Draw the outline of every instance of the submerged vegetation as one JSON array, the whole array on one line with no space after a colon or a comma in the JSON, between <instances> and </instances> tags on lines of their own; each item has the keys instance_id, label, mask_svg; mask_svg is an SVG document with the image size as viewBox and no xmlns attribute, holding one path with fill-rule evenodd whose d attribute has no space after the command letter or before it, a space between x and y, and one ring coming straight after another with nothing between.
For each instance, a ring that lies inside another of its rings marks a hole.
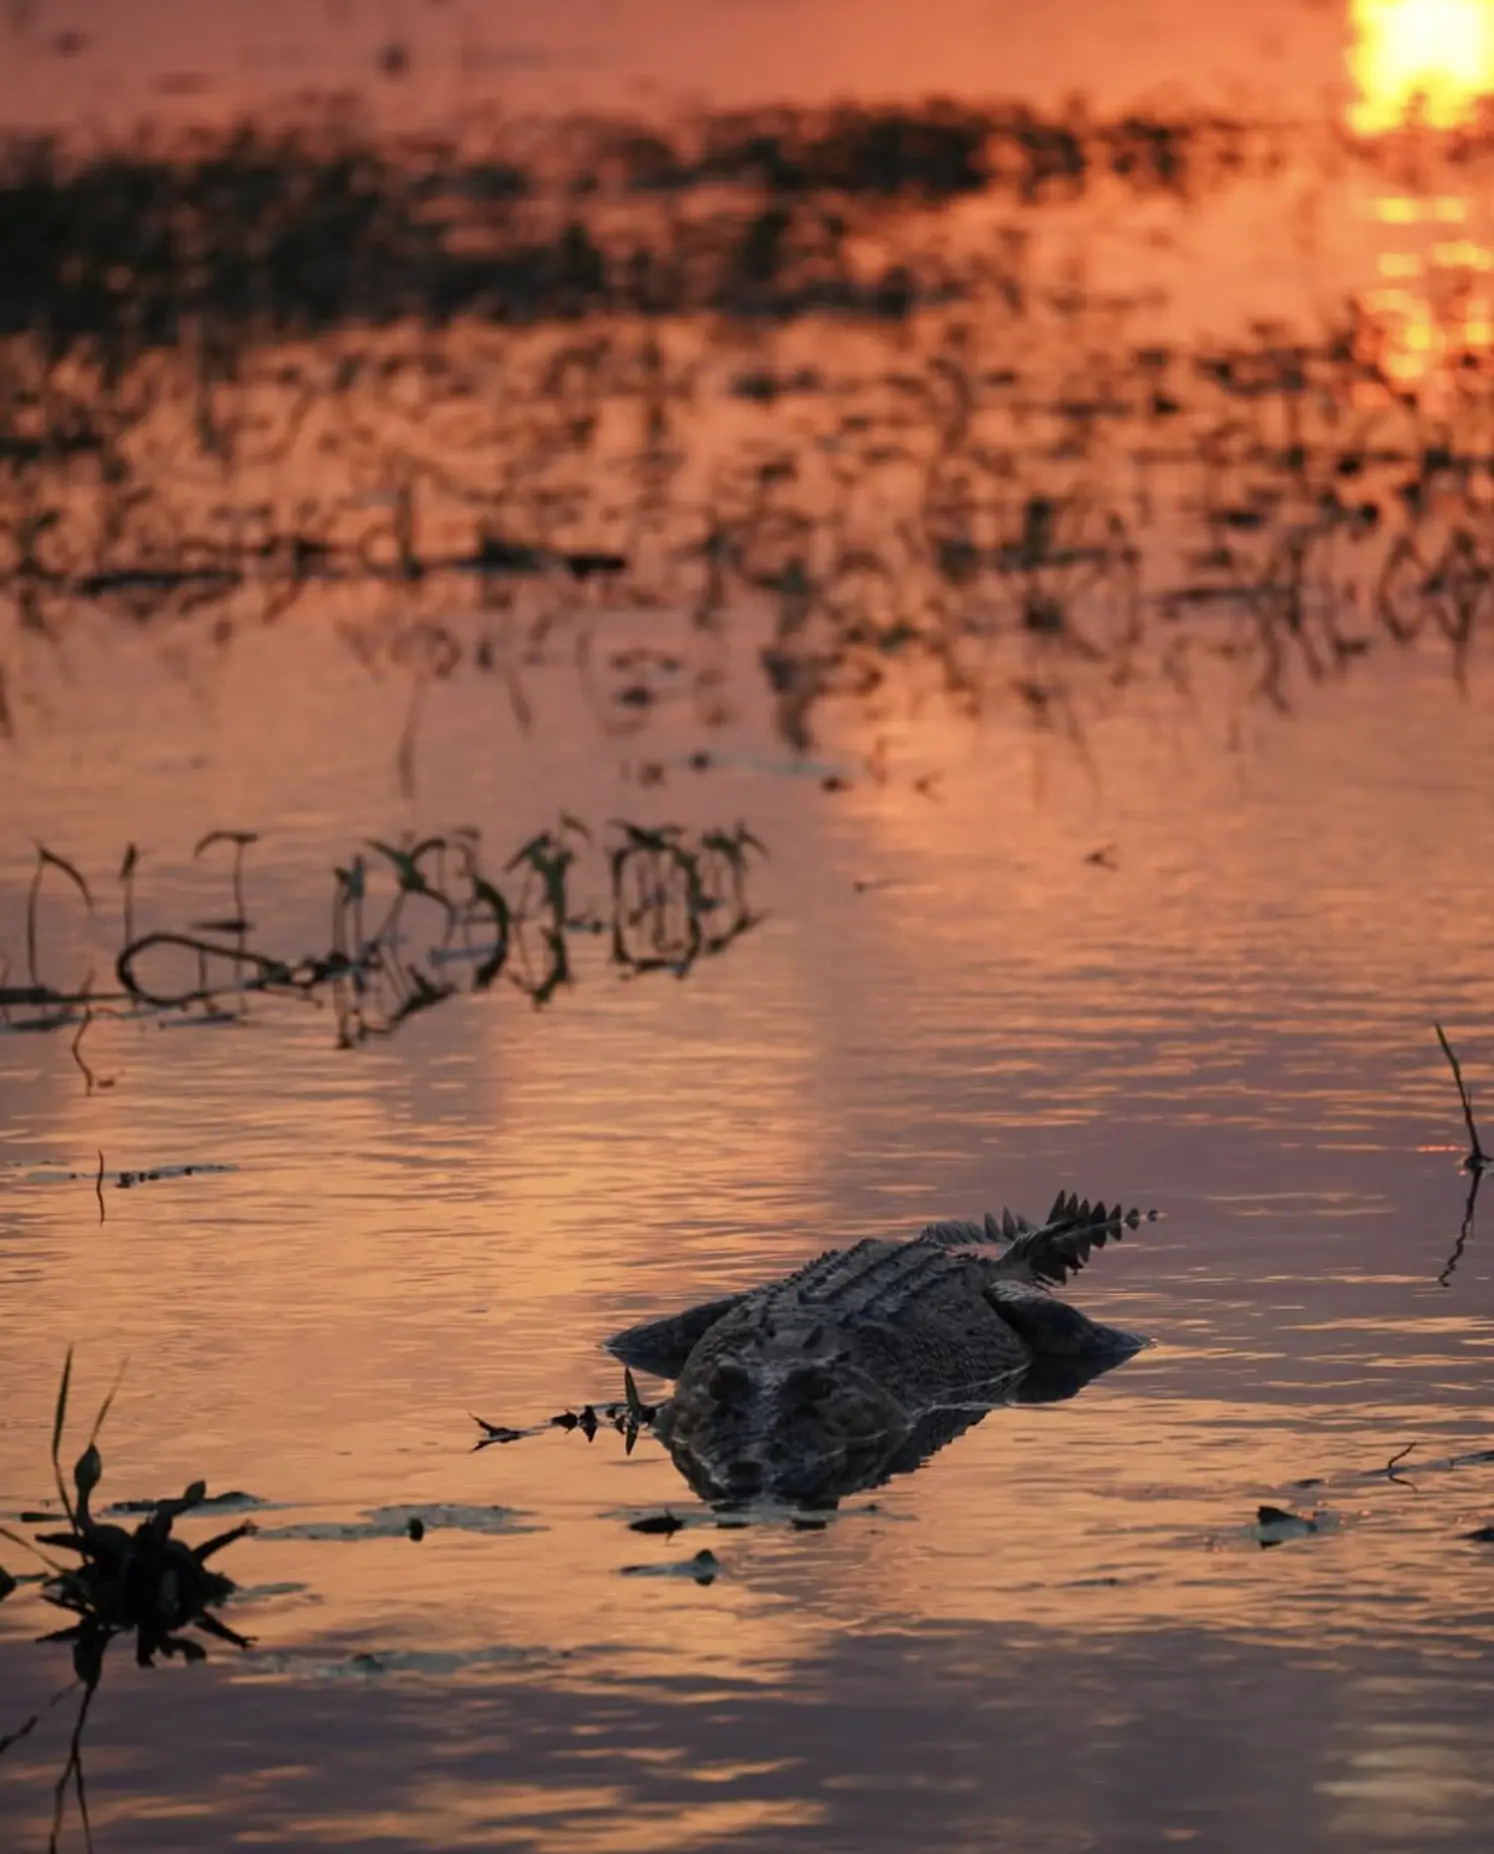
<instances>
[{"instance_id":1,"label":"submerged vegetation","mask_svg":"<svg viewBox=\"0 0 1494 1854\"><path fill-rule=\"evenodd\" d=\"M95 893L69 860L40 845L24 920L25 978L17 984L10 958L0 946L0 1033L73 1030L72 1051L89 1089L112 1084L96 1075L83 1055L83 1038L94 1018L214 1025L239 1023L255 997L293 998L330 1008L341 1048L392 1035L408 1019L461 993L488 991L502 977L541 1007L574 978L571 942L576 935L605 937L612 965L623 977L662 972L683 979L700 959L719 954L759 922L747 893L750 864L766 852L746 825L690 832L679 826L614 822L604 843L606 894L576 894L577 858L599 848L587 826L568 815L522 844L495 879L482 869L480 833L470 827L397 845L371 840L331 872L330 935L324 951L294 955L266 951L246 899L244 862L257 833L215 830L195 845L194 858L225 844L231 849L231 913L172 928L139 929L137 880L143 857L135 844L128 846L119 868L119 924L112 983L96 987L91 965L71 987L44 978L39 907L48 870L60 871L96 923Z\"/></svg>"}]
</instances>

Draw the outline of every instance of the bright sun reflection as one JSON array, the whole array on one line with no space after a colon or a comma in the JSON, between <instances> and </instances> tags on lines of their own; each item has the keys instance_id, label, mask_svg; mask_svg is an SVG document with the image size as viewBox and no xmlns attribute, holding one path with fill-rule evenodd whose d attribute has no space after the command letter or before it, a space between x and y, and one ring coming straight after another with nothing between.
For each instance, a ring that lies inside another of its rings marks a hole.
<instances>
[{"instance_id":1,"label":"bright sun reflection","mask_svg":"<svg viewBox=\"0 0 1494 1854\"><path fill-rule=\"evenodd\" d=\"M1351 110L1351 123L1359 132L1374 133L1392 128L1412 112L1433 127L1453 127L1469 121L1479 98L1494 93L1494 0L1349 0L1354 42L1348 61L1358 97Z\"/></svg>"},{"instance_id":2,"label":"bright sun reflection","mask_svg":"<svg viewBox=\"0 0 1494 1854\"><path fill-rule=\"evenodd\" d=\"M1446 389L1448 370L1494 346L1494 296L1489 288L1494 265L1483 217L1470 221L1470 199L1430 193L1380 198L1373 209L1385 228L1394 228L1395 246L1379 250L1377 282L1356 299L1366 316L1362 346L1391 386L1420 395ZM1410 121L1445 130L1472 123L1486 99L1494 100L1494 0L1349 0L1353 42L1347 58L1356 97L1348 112L1352 128L1363 134L1380 134Z\"/></svg>"}]
</instances>

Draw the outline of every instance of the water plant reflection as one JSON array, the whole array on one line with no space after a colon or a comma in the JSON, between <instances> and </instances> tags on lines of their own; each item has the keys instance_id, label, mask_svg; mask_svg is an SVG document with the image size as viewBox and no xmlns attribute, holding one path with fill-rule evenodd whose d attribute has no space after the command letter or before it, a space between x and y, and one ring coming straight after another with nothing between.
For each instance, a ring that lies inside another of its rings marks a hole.
<instances>
[{"instance_id":1,"label":"water plant reflection","mask_svg":"<svg viewBox=\"0 0 1494 1854\"><path fill-rule=\"evenodd\" d=\"M179 1017L202 1024L238 1022L254 997L288 997L332 1006L340 1047L391 1035L408 1019L455 996L464 988L451 974L470 967L469 992L487 992L502 975L540 1007L574 979L570 941L575 935L607 936L612 964L624 977L664 971L683 978L700 959L719 954L759 922L748 895L749 865L764 847L744 824L690 833L682 827L615 823L604 845L609 900L603 909L576 897L573 872L579 854L597 847L583 822L566 817L527 841L507 862L508 891L482 871L479 832L466 828L399 845L372 840L332 871L331 942L325 953L288 956L263 950L245 898L244 856L256 833L215 831L197 845L232 844L233 913L176 928L133 932L139 852L131 845L121 864L123 942L114 958L115 988L95 988L91 966L70 988L43 979L38 911L44 877L54 867L66 876L92 916L96 905L90 884L71 862L41 845L25 915L26 983L9 983L9 959L0 964L0 1028L18 1031L74 1030L73 1053L89 1089L112 1084L96 1075L83 1055L83 1036L94 1019L134 1020ZM429 923L430 941L416 953L417 922Z\"/></svg>"},{"instance_id":2,"label":"water plant reflection","mask_svg":"<svg viewBox=\"0 0 1494 1854\"><path fill-rule=\"evenodd\" d=\"M825 703L922 700L929 681L963 709L1005 706L1072 739L1137 682L1186 692L1194 663L1225 663L1245 695L1286 707L1296 677L1325 678L1371 650L1444 629L1460 668L1477 611L1446 613L1449 571L1465 590L1489 572L1487 538L1470 488L1492 393L1478 228L1437 224L1427 269L1310 326L1260 320L1221 340L1154 333L1147 290L1054 271L1042 234L1104 211L1101 182L1191 206L1263 162L1257 132L1208 121L1047 122L1019 112L889 119L866 112L696 124L676 137L592 124L556 133L551 167L520 175L464 157L305 137L160 151L132 167L16 155L0 221L75 225L79 238L38 247L12 272L0 366L0 731L11 730L64 637L106 623L220 660L237 639L311 603L372 672L397 672L410 689L399 771L412 790L418 732L442 685L467 674L497 681L521 730L535 725L529 678L556 656L575 665L604 736L628 739L688 705L701 729L730 720L732 651L743 631L784 740L803 751ZM284 259L245 265L225 202L271 198ZM349 248L325 274L302 261L330 225ZM157 239L137 250L119 202L135 197ZM1447 393L1410 392L1442 352ZM594 160L591 186L570 188L577 148ZM55 269L65 244L92 282Z\"/></svg>"},{"instance_id":3,"label":"water plant reflection","mask_svg":"<svg viewBox=\"0 0 1494 1854\"><path fill-rule=\"evenodd\" d=\"M1445 1287L1449 1285L1473 1233L1478 1197L1484 1174L1491 1162L1482 1145L1474 1117L1470 1095L1463 1078L1460 1062L1441 1025L1437 1023L1434 1028L1442 1051L1452 1071L1469 1140L1469 1149L1461 1165L1469 1181L1462 1220L1456 1242L1438 1278L1439 1285Z\"/></svg>"}]
</instances>

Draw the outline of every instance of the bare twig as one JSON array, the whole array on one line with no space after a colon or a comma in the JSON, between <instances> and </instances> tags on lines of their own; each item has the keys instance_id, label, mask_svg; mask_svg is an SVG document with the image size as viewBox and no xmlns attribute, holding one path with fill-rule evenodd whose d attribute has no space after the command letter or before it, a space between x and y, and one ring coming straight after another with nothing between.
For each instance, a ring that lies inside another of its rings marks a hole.
<instances>
[{"instance_id":1,"label":"bare twig","mask_svg":"<svg viewBox=\"0 0 1494 1854\"><path fill-rule=\"evenodd\" d=\"M1404 1446L1392 1455L1383 1469L1378 1471L1389 1481L1399 1485L1411 1487L1413 1491L1417 1491L1415 1484L1396 1471L1398 1464L1407 1458L1418 1445L1414 1442Z\"/></svg>"},{"instance_id":2,"label":"bare twig","mask_svg":"<svg viewBox=\"0 0 1494 1854\"><path fill-rule=\"evenodd\" d=\"M91 1095L96 1089L103 1090L114 1086L114 1077L100 1078L82 1055L82 1046L86 1033L94 1019L95 1014L91 1005L85 1004L84 1011L71 1044L71 1056L84 1078L86 1094Z\"/></svg>"},{"instance_id":3,"label":"bare twig","mask_svg":"<svg viewBox=\"0 0 1494 1854\"><path fill-rule=\"evenodd\" d=\"M1470 1097L1464 1083L1459 1062L1440 1024L1433 1023L1440 1044L1452 1070L1462 1106L1469 1137L1470 1149L1464 1161L1465 1169L1472 1172L1481 1172L1491 1162L1482 1147L1473 1117Z\"/></svg>"},{"instance_id":4,"label":"bare twig","mask_svg":"<svg viewBox=\"0 0 1494 1854\"><path fill-rule=\"evenodd\" d=\"M140 852L137 845L132 841L127 846L121 865L119 877L123 892L123 908L124 938L127 943L135 939L133 910L134 890L134 875L140 859Z\"/></svg>"}]
</instances>

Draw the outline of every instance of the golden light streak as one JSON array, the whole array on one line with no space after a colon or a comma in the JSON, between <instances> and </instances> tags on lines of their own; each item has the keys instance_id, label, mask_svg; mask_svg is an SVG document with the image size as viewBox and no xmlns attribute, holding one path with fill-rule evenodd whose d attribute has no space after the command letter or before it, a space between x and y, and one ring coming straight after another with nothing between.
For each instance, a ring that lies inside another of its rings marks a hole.
<instances>
[{"instance_id":1,"label":"golden light streak","mask_svg":"<svg viewBox=\"0 0 1494 1854\"><path fill-rule=\"evenodd\" d=\"M1438 128L1458 127L1473 118L1479 99L1494 93L1494 0L1350 0L1354 42L1347 57L1357 96L1350 110L1350 123L1359 133L1373 134L1392 129L1409 117Z\"/></svg>"},{"instance_id":2,"label":"golden light streak","mask_svg":"<svg viewBox=\"0 0 1494 1854\"><path fill-rule=\"evenodd\" d=\"M1363 350L1395 390L1420 394L1444 390L1448 370L1489 347L1494 310L1487 285L1494 257L1475 234L1487 230L1482 220L1470 225L1471 201L1446 192L1421 195L1396 194L1377 200L1371 211L1380 224L1406 240L1377 254L1378 285L1357 298L1366 318ZM1382 134L1407 123L1448 130L1474 121L1487 101L1494 101L1494 0L1349 0L1354 40L1347 59L1356 95L1348 113L1352 128L1363 134Z\"/></svg>"}]
</instances>

